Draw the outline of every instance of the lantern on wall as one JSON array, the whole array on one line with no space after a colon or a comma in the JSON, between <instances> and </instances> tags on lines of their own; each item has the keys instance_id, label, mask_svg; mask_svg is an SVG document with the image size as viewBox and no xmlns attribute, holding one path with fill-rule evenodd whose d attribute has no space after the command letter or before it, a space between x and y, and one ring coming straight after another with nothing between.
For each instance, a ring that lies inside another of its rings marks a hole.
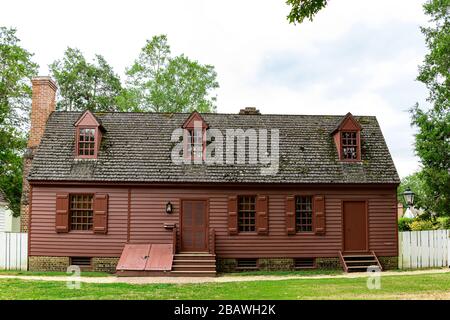
<instances>
[{"instance_id":1,"label":"lantern on wall","mask_svg":"<svg viewBox=\"0 0 450 320\"><path fill-rule=\"evenodd\" d=\"M166 204L166 212L167 214L171 214L173 211L173 206L170 201Z\"/></svg>"}]
</instances>

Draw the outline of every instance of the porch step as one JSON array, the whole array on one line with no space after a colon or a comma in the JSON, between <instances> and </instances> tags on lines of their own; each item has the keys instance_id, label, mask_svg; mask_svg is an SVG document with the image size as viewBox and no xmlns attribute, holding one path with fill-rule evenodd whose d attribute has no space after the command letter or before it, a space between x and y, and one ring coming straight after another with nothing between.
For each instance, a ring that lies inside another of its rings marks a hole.
<instances>
[{"instance_id":1,"label":"porch step","mask_svg":"<svg viewBox=\"0 0 450 320\"><path fill-rule=\"evenodd\" d=\"M170 276L174 276L193 277L215 277L216 275L216 271L171 271Z\"/></svg>"},{"instance_id":2,"label":"porch step","mask_svg":"<svg viewBox=\"0 0 450 320\"><path fill-rule=\"evenodd\" d=\"M216 257L216 256L212 254L206 253L178 253L174 255L174 261L185 260L196 260L194 261L203 260L213 260L215 263Z\"/></svg>"},{"instance_id":3,"label":"porch step","mask_svg":"<svg viewBox=\"0 0 450 320\"><path fill-rule=\"evenodd\" d=\"M211 271L215 272L216 270L216 265L214 264L212 265L177 265L173 266L172 271Z\"/></svg>"},{"instance_id":4,"label":"porch step","mask_svg":"<svg viewBox=\"0 0 450 320\"><path fill-rule=\"evenodd\" d=\"M171 274L175 276L183 275L184 276L216 276L216 256L212 254L208 253L188 252L174 254L174 259Z\"/></svg>"},{"instance_id":5,"label":"porch step","mask_svg":"<svg viewBox=\"0 0 450 320\"><path fill-rule=\"evenodd\" d=\"M382 271L382 267L374 251L357 254L351 253L353 254L346 254L339 251L339 257L343 268L345 272L360 271L366 271L368 267L373 265L378 266Z\"/></svg>"},{"instance_id":6,"label":"porch step","mask_svg":"<svg viewBox=\"0 0 450 320\"><path fill-rule=\"evenodd\" d=\"M204 264L202 265L215 264L216 262L216 260L211 260L201 259L197 260L193 259L178 259L173 262L173 265L188 264Z\"/></svg>"}]
</instances>

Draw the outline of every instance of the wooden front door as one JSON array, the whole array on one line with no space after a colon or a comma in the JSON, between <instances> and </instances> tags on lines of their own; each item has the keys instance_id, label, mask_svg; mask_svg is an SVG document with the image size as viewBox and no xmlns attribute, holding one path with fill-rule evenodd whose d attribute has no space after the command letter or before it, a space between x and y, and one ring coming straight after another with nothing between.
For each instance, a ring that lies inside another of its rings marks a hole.
<instances>
[{"instance_id":1,"label":"wooden front door","mask_svg":"<svg viewBox=\"0 0 450 320\"><path fill-rule=\"evenodd\" d=\"M181 250L183 251L198 252L207 251L207 202L203 200L185 200L182 202L181 233Z\"/></svg>"},{"instance_id":2,"label":"wooden front door","mask_svg":"<svg viewBox=\"0 0 450 320\"><path fill-rule=\"evenodd\" d=\"M343 201L343 211L344 243L344 252L366 251L368 250L367 237L367 222L366 201Z\"/></svg>"}]
</instances>

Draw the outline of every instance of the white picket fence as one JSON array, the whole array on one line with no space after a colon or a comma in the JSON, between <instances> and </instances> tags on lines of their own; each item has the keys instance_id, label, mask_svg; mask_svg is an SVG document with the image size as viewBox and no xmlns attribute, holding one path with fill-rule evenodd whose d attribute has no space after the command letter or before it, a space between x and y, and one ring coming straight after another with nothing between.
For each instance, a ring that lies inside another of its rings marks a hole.
<instances>
[{"instance_id":1,"label":"white picket fence","mask_svg":"<svg viewBox=\"0 0 450 320\"><path fill-rule=\"evenodd\" d=\"M432 230L428 231L417 231L399 232L399 269L410 269L433 267L438 267L449 266L450 248L450 230Z\"/></svg>"},{"instance_id":2,"label":"white picket fence","mask_svg":"<svg viewBox=\"0 0 450 320\"><path fill-rule=\"evenodd\" d=\"M28 233L18 233L0 232L0 270L27 270L28 246Z\"/></svg>"}]
</instances>

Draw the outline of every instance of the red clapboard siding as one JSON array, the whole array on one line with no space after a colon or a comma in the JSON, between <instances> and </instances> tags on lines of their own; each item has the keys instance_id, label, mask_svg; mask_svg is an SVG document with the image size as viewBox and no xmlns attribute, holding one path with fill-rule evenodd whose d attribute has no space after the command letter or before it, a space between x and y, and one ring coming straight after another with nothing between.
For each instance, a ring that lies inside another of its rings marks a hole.
<instances>
[{"instance_id":1,"label":"red clapboard siding","mask_svg":"<svg viewBox=\"0 0 450 320\"><path fill-rule=\"evenodd\" d=\"M180 203L182 199L202 199L209 200L209 227L216 230L216 253L218 257L227 258L280 257L336 257L338 251L342 249L342 200L367 200L369 223L369 249L374 251L380 256L397 256L397 235L396 196L395 187L351 188L303 186L270 189L253 187L229 188L191 187L193 188L165 187L131 187L130 220L128 222L128 187L72 187L35 185L33 189L30 242L31 240L30 255L61 256L102 256L119 257L127 240L129 226L130 243L138 244L153 243L172 244L172 231L164 229L164 223L174 223L179 226ZM108 221L106 234L95 234L91 232L80 232L56 233L55 226L56 194L65 193L99 193L108 195ZM311 233L286 235L286 198L302 192L323 196L325 211L325 233L318 235ZM229 234L229 199L240 194L247 193L262 194L267 197L267 234ZM173 214L165 213L165 205L170 201L173 205Z\"/></svg>"}]
</instances>

